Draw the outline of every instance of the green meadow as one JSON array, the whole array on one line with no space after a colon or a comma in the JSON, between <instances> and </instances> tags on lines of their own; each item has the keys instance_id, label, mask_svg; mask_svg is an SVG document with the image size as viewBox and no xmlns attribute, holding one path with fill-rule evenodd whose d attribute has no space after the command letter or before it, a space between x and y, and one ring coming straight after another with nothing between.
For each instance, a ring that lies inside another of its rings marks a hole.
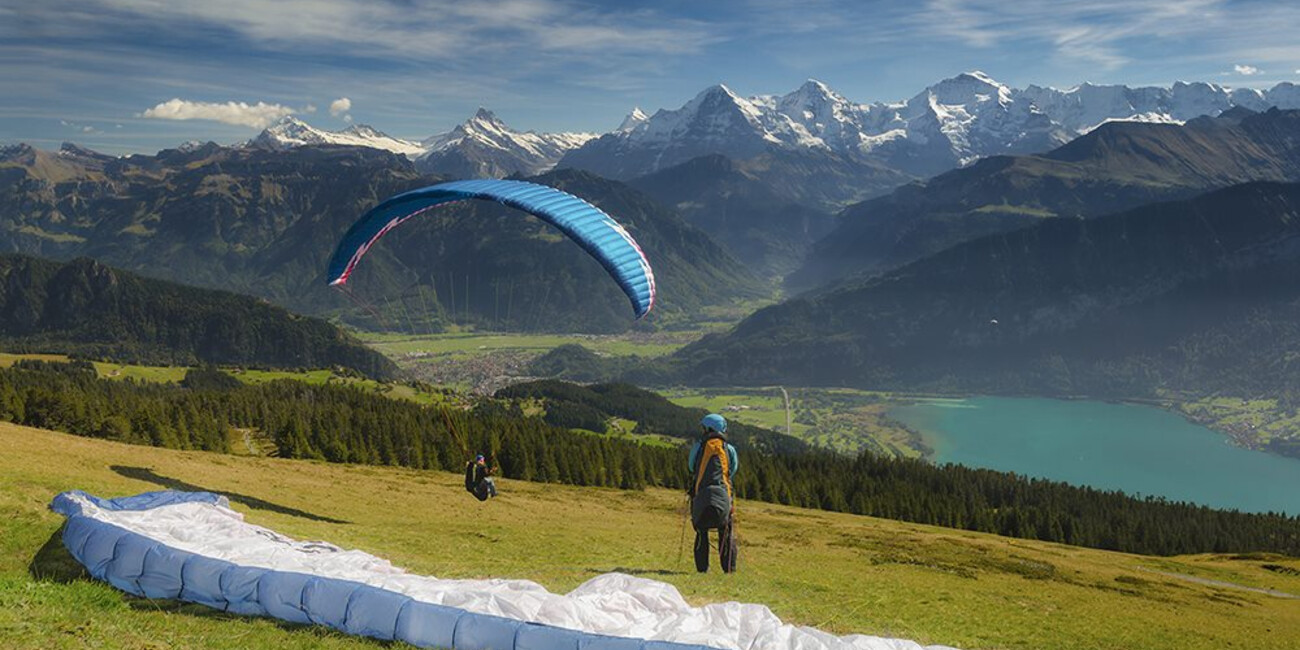
<instances>
[{"instance_id":1,"label":"green meadow","mask_svg":"<svg viewBox=\"0 0 1300 650\"><path fill-rule=\"evenodd\" d=\"M689 550L683 548L682 494L667 490L618 491L501 480L500 498L482 504L465 494L458 474L141 448L0 423L0 609L0 638L8 648L324 648L393 646L320 629L228 615L198 606L138 599L83 578L58 543L59 517L46 510L53 495L74 488L109 496L173 487L223 492L250 521L299 538L320 539L376 554L416 573L463 578L525 578L562 593L603 572L620 571L671 582L694 604L733 600L766 604L785 620L835 632L895 636L970 649L1195 649L1300 647L1300 602L1287 595L1300 594L1300 560L1270 555L1144 557L775 505L740 502L737 523L742 548L739 574L696 574L690 570Z\"/></svg>"}]
</instances>

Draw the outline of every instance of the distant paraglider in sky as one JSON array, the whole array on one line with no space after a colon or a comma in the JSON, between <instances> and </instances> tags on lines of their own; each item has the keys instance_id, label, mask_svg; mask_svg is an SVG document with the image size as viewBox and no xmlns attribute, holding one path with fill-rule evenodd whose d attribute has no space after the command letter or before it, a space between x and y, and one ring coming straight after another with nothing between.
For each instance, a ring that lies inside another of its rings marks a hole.
<instances>
[{"instance_id":1,"label":"distant paraglider in sky","mask_svg":"<svg viewBox=\"0 0 1300 650\"><path fill-rule=\"evenodd\" d=\"M644 252L627 230L607 214L584 200L554 188L529 182L509 180L467 180L443 183L393 196L367 212L344 235L328 265L329 286L343 286L364 255L384 234L408 220L441 204L470 199L491 200L536 216L559 229L600 262L629 298L638 319L650 311L654 304L656 292L653 270Z\"/></svg>"}]
</instances>

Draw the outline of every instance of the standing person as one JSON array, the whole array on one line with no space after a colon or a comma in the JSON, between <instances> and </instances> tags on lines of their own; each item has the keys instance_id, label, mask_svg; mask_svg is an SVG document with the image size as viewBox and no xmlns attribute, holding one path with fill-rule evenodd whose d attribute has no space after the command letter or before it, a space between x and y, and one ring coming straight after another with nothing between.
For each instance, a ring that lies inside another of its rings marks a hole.
<instances>
[{"instance_id":1,"label":"standing person","mask_svg":"<svg viewBox=\"0 0 1300 650\"><path fill-rule=\"evenodd\" d=\"M490 475L493 471L487 467L483 454L478 454L475 460L467 463L465 478L465 488L482 502L497 495L494 481Z\"/></svg>"},{"instance_id":2,"label":"standing person","mask_svg":"<svg viewBox=\"0 0 1300 650\"><path fill-rule=\"evenodd\" d=\"M691 516L696 535L694 549L697 572L708 572L709 558L709 530L716 528L719 532L718 548L723 572L734 572L737 551L732 529L734 510L734 493L732 487L732 479L738 467L738 459L735 448L725 440L727 422L720 414L709 414L701 420L702 432L701 438L691 450L688 465L691 477L688 493L691 498Z\"/></svg>"}]
</instances>

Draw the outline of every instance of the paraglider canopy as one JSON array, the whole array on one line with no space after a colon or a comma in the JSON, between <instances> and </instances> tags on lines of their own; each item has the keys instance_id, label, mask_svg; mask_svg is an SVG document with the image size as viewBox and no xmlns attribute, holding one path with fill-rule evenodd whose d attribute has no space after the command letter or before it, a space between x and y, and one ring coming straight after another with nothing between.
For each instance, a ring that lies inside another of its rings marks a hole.
<instances>
[{"instance_id":1,"label":"paraglider canopy","mask_svg":"<svg viewBox=\"0 0 1300 650\"><path fill-rule=\"evenodd\" d=\"M491 200L531 214L555 226L600 262L629 298L638 320L651 310L656 296L654 273L647 258L639 245L626 229L607 214L584 200L554 188L529 182L510 180L467 180L443 183L393 196L379 204L360 218L343 237L329 263L327 278L331 286L343 286L364 255L379 238L402 223L438 205L468 199Z\"/></svg>"}]
</instances>

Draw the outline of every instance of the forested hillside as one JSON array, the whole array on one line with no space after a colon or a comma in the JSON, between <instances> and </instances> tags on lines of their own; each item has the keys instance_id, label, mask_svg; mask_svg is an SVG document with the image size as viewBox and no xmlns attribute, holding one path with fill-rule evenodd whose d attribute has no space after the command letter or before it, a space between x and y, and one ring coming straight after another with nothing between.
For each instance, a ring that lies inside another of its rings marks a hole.
<instances>
[{"instance_id":1,"label":"forested hillside","mask_svg":"<svg viewBox=\"0 0 1300 650\"><path fill-rule=\"evenodd\" d=\"M523 417L516 402L489 401L470 412L429 408L342 385L309 385L289 380L223 389L200 389L99 380L89 365L25 361L0 372L0 419L88 436L166 447L220 451L228 449L227 427L254 428L272 436L280 456L458 471L473 453L487 453L507 477L526 480L636 489L648 484L681 489L687 484L685 447L668 448L558 428L534 417ZM814 451L760 451L755 444L741 443L741 469L734 480L737 492L744 498L1140 553L1161 554L1265 550L1300 555L1300 518L1227 512L1151 498L1142 499L1005 473L862 454L855 458ZM618 388L588 393L589 407L623 417L663 411L661 402L648 394ZM695 418L690 409L679 409L676 419Z\"/></svg>"},{"instance_id":2,"label":"forested hillside","mask_svg":"<svg viewBox=\"0 0 1300 650\"><path fill-rule=\"evenodd\" d=\"M1300 375L1291 360L1300 345L1300 219L1300 184L1254 183L1225 189L1186 201L1156 204L1098 219L1049 219L1032 227L963 244L879 277L760 310L725 335L706 338L674 356L678 374L697 383L845 385L876 388L1049 395L1150 396L1163 389L1202 394L1272 394L1295 404Z\"/></svg>"},{"instance_id":3,"label":"forested hillside","mask_svg":"<svg viewBox=\"0 0 1300 650\"><path fill-rule=\"evenodd\" d=\"M835 224L830 207L811 190L812 184L799 183L800 174L787 174L792 166L780 165L764 157L740 163L720 155L711 154L629 181L630 185L646 193L665 205L673 207L691 224L709 233L740 262L765 277L781 277L799 267L811 245L829 232ZM813 176L824 170L805 168L803 176ZM850 185L851 180L835 177L836 182Z\"/></svg>"},{"instance_id":4,"label":"forested hillside","mask_svg":"<svg viewBox=\"0 0 1300 650\"><path fill-rule=\"evenodd\" d=\"M368 348L332 324L313 318L303 317L257 299L227 292L203 289L138 276L83 258L65 264L19 255L0 256L0 343L9 351L58 352L128 362L161 365L193 365L201 363L289 369L346 368L380 379L394 377L397 367L384 356Z\"/></svg>"}]
</instances>

